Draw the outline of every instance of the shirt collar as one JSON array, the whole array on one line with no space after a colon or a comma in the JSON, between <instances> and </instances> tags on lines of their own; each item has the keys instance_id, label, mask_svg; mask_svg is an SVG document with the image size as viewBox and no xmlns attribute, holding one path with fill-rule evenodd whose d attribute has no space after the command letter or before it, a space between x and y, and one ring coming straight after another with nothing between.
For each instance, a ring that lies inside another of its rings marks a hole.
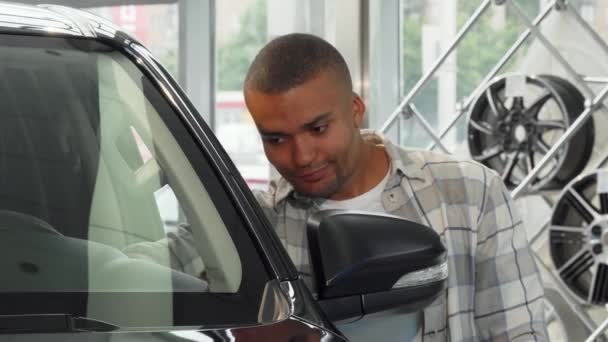
<instances>
[{"instance_id":1,"label":"shirt collar","mask_svg":"<svg viewBox=\"0 0 608 342\"><path fill-rule=\"evenodd\" d=\"M361 134L366 141L384 146L391 161L391 167L388 184L393 183L396 173L411 179L425 180L425 176L423 171L424 161L417 151L413 150L409 150L396 146L389 140L385 138L380 133L370 129L362 129ZM314 202L311 198L302 195L295 192L292 185L282 177L280 177L271 181L270 186L271 193L274 193L274 201L273 205L276 207L282 201L291 196L297 201L301 203L303 202L312 204Z\"/></svg>"}]
</instances>

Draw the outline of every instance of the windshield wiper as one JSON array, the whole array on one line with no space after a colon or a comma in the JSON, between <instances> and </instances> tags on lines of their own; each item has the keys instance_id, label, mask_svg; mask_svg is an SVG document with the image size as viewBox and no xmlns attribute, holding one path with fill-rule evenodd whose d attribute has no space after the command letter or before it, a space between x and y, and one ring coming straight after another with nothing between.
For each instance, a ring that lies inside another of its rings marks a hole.
<instances>
[{"instance_id":1,"label":"windshield wiper","mask_svg":"<svg viewBox=\"0 0 608 342\"><path fill-rule=\"evenodd\" d=\"M34 314L32 315L0 315L0 334L13 333L30 333L53 332L107 332L116 330L121 327L102 321L84 317L75 316L71 314Z\"/></svg>"}]
</instances>

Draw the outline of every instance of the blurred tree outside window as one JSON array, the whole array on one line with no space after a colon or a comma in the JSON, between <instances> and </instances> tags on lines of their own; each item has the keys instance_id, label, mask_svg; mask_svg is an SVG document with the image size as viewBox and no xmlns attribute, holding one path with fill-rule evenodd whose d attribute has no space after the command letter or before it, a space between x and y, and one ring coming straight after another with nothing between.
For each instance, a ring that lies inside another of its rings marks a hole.
<instances>
[{"instance_id":1,"label":"blurred tree outside window","mask_svg":"<svg viewBox=\"0 0 608 342\"><path fill-rule=\"evenodd\" d=\"M217 58L218 90L223 91L241 91L245 75L248 68L255 55L263 46L267 40L267 19L266 2L263 0L254 0L249 3L247 8L240 16L240 23L238 31L225 42L218 46Z\"/></svg>"}]
</instances>

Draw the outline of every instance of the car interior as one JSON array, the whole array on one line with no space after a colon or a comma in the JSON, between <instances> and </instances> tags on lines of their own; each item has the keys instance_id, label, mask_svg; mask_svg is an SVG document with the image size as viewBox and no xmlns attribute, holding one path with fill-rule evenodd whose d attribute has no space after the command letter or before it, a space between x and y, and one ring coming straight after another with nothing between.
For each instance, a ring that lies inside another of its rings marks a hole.
<instances>
[{"instance_id":1,"label":"car interior","mask_svg":"<svg viewBox=\"0 0 608 342\"><path fill-rule=\"evenodd\" d=\"M135 309L140 316L144 311L151 322L170 325L172 311L151 309L170 304L172 292L203 292L236 293L241 285L242 267L237 249L220 215L195 170L143 90L146 81L126 57L109 49L90 52L75 46L47 47L3 46L0 51L0 219L1 271L4 279L0 284L0 292L89 292L89 310L96 316L128 325ZM179 201L173 204L180 215L181 223L191 234L207 276L204 280L173 267L171 251L159 242L176 229L162 219L156 194L161 189L169 190ZM124 306L122 313L94 298L97 292L154 292L167 293L163 303L134 303ZM128 247L144 243L160 246L152 258L129 257Z\"/></svg>"}]
</instances>

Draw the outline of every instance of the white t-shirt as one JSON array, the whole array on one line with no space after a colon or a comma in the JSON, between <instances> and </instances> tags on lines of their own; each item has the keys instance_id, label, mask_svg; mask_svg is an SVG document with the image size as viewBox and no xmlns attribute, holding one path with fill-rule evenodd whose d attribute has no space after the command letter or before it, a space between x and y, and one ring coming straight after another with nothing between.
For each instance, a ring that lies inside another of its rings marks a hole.
<instances>
[{"instance_id":1,"label":"white t-shirt","mask_svg":"<svg viewBox=\"0 0 608 342\"><path fill-rule=\"evenodd\" d=\"M350 323L336 323L337 327L351 341L355 342L364 341L368 341L382 337L382 341L419 341L421 331L419 321L420 313L403 313L398 310L392 310L385 312L381 312L367 316L361 320ZM383 179L376 186L365 193L353 198L339 201L327 199L320 204L320 210L331 210L335 209L365 211L382 214L386 212L381 200L381 196L389 179L390 171L390 166L389 170Z\"/></svg>"},{"instance_id":2,"label":"white t-shirt","mask_svg":"<svg viewBox=\"0 0 608 342\"><path fill-rule=\"evenodd\" d=\"M345 200L335 200L327 199L322 202L320 206L320 210L340 209L349 210L368 211L382 214L387 212L386 211L382 204L381 197L382 193L385 188L389 178L390 170L389 166L389 170L383 179L376 186L365 193L353 198Z\"/></svg>"}]
</instances>

